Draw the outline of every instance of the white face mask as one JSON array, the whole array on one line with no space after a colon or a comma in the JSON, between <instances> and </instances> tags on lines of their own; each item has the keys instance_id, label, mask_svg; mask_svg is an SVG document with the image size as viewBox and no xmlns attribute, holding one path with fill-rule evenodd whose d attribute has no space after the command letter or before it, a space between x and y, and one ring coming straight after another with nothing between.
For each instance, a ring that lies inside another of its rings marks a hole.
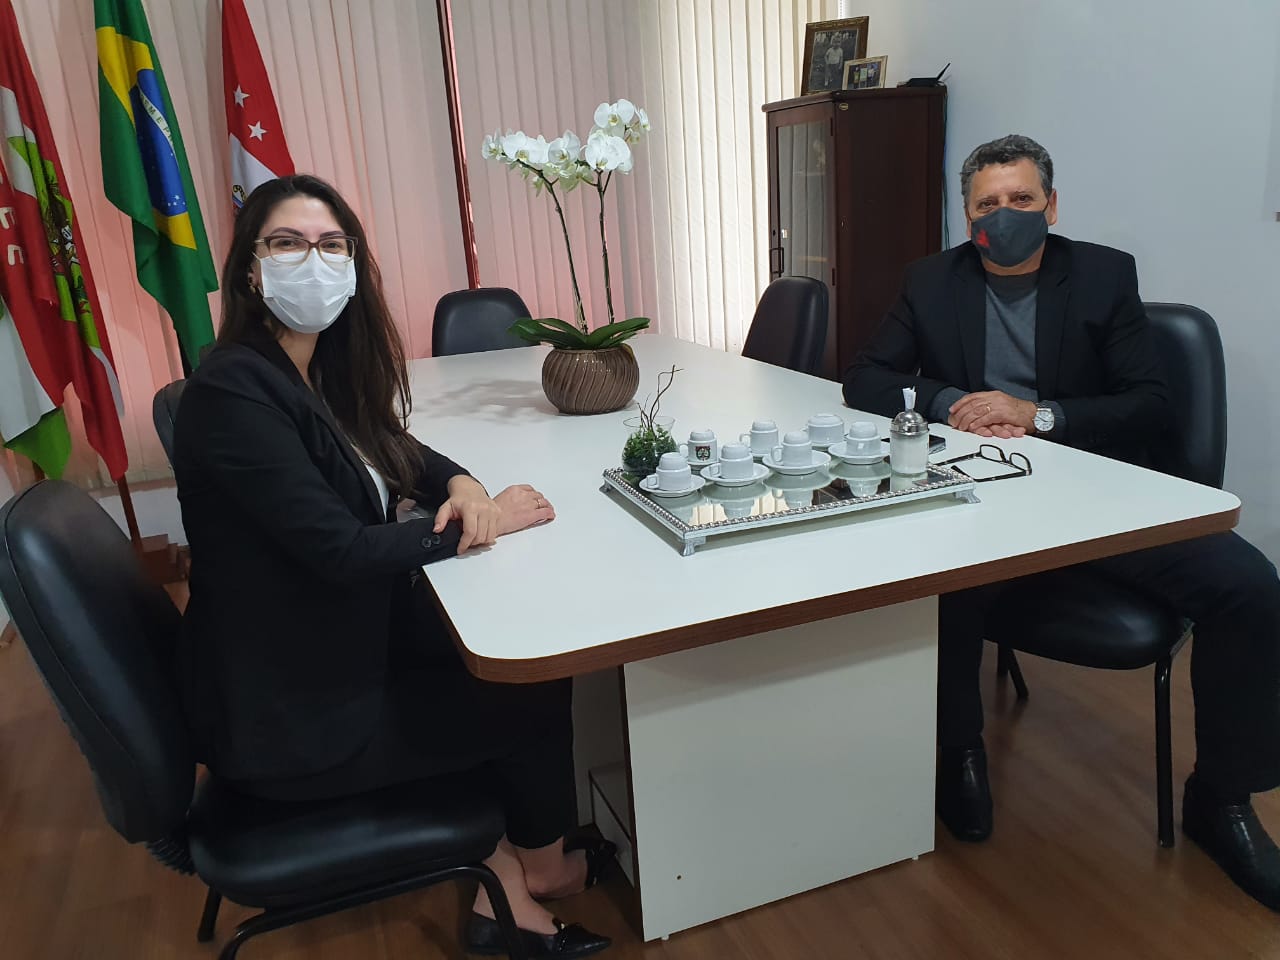
<instances>
[{"instance_id":1,"label":"white face mask","mask_svg":"<svg viewBox=\"0 0 1280 960\"><path fill-rule=\"evenodd\" d=\"M333 264L323 259L314 249L302 260L295 263L282 263L269 257L260 260L262 296L266 305L281 323L298 333L319 333L333 324L355 292L356 276L354 260Z\"/></svg>"}]
</instances>

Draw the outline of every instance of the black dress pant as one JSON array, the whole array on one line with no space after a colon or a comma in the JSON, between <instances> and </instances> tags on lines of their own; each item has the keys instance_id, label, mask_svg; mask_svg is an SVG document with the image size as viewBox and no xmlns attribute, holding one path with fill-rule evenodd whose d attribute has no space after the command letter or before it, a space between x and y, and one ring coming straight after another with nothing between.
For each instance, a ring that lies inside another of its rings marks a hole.
<instances>
[{"instance_id":1,"label":"black dress pant","mask_svg":"<svg viewBox=\"0 0 1280 960\"><path fill-rule=\"evenodd\" d=\"M302 801L357 794L400 783L443 775L470 774L499 799L506 814L507 837L517 846L532 849L552 843L577 823L570 679L531 684L504 684L478 680L466 669L430 602L425 585L419 580L403 608L395 613L383 714L367 744L356 756L333 768L306 777L235 783L242 791L275 800Z\"/></svg>"},{"instance_id":2,"label":"black dress pant","mask_svg":"<svg viewBox=\"0 0 1280 960\"><path fill-rule=\"evenodd\" d=\"M1161 601L1195 624L1190 668L1195 701L1196 771L1209 785L1225 794L1259 793L1280 785L1280 586L1275 567L1256 548L1232 532L1152 548L1091 562L1088 569ZM1015 580L941 596L939 616L939 741L942 746L974 745L982 732L983 718L979 681L987 613L1006 591L1028 588L1024 581Z\"/></svg>"}]
</instances>

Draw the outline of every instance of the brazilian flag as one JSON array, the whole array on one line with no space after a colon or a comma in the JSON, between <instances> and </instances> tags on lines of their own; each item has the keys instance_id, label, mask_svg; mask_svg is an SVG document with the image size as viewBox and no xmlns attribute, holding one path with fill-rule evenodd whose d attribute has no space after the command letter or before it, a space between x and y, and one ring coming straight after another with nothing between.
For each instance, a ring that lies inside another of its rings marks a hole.
<instances>
[{"instance_id":1,"label":"brazilian flag","mask_svg":"<svg viewBox=\"0 0 1280 960\"><path fill-rule=\"evenodd\" d=\"M170 314L186 363L192 369L198 364L200 348L214 340L207 293L217 289L217 278L174 109L140 0L94 0L99 70L101 157L106 197L132 219L138 281Z\"/></svg>"}]
</instances>

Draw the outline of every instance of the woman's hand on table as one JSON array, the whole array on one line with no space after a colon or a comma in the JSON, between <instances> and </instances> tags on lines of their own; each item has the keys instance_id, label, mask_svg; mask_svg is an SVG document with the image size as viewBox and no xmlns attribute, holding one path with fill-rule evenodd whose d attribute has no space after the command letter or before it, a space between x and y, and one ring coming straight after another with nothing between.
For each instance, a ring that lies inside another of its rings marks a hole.
<instances>
[{"instance_id":1,"label":"woman's hand on table","mask_svg":"<svg viewBox=\"0 0 1280 960\"><path fill-rule=\"evenodd\" d=\"M527 484L519 484L508 487L495 496L494 500L501 509L502 517L499 528L499 535L503 535L548 522L555 518L555 510L549 502L538 490Z\"/></svg>"},{"instance_id":2,"label":"woman's hand on table","mask_svg":"<svg viewBox=\"0 0 1280 960\"><path fill-rule=\"evenodd\" d=\"M492 544L503 532L503 509L495 499L491 499L482 485L469 476L459 474L448 481L449 497L436 513L434 531L439 534L449 522L456 520L461 523L463 532L458 546L459 555L473 546Z\"/></svg>"}]
</instances>

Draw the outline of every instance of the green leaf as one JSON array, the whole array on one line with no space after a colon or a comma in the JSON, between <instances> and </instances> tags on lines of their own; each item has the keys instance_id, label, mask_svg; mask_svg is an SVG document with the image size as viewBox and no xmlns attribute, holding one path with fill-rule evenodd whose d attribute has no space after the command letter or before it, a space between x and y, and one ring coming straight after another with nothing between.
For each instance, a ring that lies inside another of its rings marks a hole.
<instances>
[{"instance_id":1,"label":"green leaf","mask_svg":"<svg viewBox=\"0 0 1280 960\"><path fill-rule=\"evenodd\" d=\"M552 346L567 349L597 350L618 346L641 330L649 326L649 318L637 317L602 326L588 334L583 334L577 327L556 318L520 318L509 328L510 332L531 343L546 343Z\"/></svg>"},{"instance_id":2,"label":"green leaf","mask_svg":"<svg viewBox=\"0 0 1280 960\"><path fill-rule=\"evenodd\" d=\"M509 328L510 332L531 343L546 343L552 346L568 349L586 349L583 344L584 335L576 328L555 318L545 318L539 319L523 318L518 320Z\"/></svg>"},{"instance_id":3,"label":"green leaf","mask_svg":"<svg viewBox=\"0 0 1280 960\"><path fill-rule=\"evenodd\" d=\"M585 338L589 349L602 349L616 345L633 336L640 330L649 326L650 322L649 318L636 317L599 327Z\"/></svg>"}]
</instances>

